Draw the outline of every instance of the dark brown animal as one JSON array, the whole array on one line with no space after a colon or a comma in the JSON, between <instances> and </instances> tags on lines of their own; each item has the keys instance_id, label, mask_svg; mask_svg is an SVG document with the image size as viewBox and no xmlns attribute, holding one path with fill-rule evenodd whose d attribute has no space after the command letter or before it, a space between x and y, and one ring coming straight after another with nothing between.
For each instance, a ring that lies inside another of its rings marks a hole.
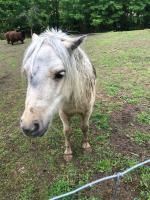
<instances>
[{"instance_id":1,"label":"dark brown animal","mask_svg":"<svg viewBox=\"0 0 150 200\"><path fill-rule=\"evenodd\" d=\"M8 44L10 43L9 34L9 32L6 32L4 35L6 39Z\"/></svg>"},{"instance_id":2,"label":"dark brown animal","mask_svg":"<svg viewBox=\"0 0 150 200\"><path fill-rule=\"evenodd\" d=\"M12 46L14 43L15 42L22 41L20 42L24 43L25 35L26 34L22 31L19 32L15 31L10 31L6 33L5 32L5 37L7 41L8 45L11 41Z\"/></svg>"}]
</instances>

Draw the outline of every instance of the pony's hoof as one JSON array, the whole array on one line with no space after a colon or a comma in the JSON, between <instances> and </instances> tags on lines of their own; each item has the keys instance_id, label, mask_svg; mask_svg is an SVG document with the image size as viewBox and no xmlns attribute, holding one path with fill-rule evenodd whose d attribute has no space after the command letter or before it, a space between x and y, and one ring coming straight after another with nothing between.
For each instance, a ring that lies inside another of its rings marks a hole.
<instances>
[{"instance_id":1,"label":"pony's hoof","mask_svg":"<svg viewBox=\"0 0 150 200\"><path fill-rule=\"evenodd\" d=\"M90 144L87 142L83 142L82 147L84 149L86 149L91 148Z\"/></svg>"},{"instance_id":2,"label":"pony's hoof","mask_svg":"<svg viewBox=\"0 0 150 200\"><path fill-rule=\"evenodd\" d=\"M91 147L83 149L83 153L87 154L92 152L92 148Z\"/></svg>"},{"instance_id":3,"label":"pony's hoof","mask_svg":"<svg viewBox=\"0 0 150 200\"><path fill-rule=\"evenodd\" d=\"M64 154L64 157L65 161L69 162L70 161L72 160L73 156L72 154Z\"/></svg>"},{"instance_id":4,"label":"pony's hoof","mask_svg":"<svg viewBox=\"0 0 150 200\"><path fill-rule=\"evenodd\" d=\"M84 153L91 153L92 151L92 149L89 143L87 142L86 142L82 144L82 146Z\"/></svg>"}]
</instances>

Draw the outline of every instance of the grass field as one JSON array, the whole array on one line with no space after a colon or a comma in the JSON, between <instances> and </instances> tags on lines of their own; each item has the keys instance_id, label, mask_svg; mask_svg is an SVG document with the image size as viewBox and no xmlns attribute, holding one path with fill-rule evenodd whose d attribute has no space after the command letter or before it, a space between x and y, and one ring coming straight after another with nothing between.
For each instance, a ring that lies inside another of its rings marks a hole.
<instances>
[{"instance_id":1,"label":"grass field","mask_svg":"<svg viewBox=\"0 0 150 200\"><path fill-rule=\"evenodd\" d=\"M62 130L62 124L57 114L52 126L44 137L35 139L31 139L24 137L19 128L19 122L24 106L26 87L25 77L21 77L20 69L23 53L25 49L29 44L29 40L25 40L25 45L17 44L13 46L6 44L6 41L0 41L0 200L44 200L75 188L95 179L123 170L143 160L150 158L150 30L141 30L143 31L119 32L112 32L93 35L88 37L83 47L89 56L97 71L97 97L93 113L90 122L90 142L93 148L93 152L87 155L82 152L81 146L82 134L79 128L79 119L75 116L72 121L72 136L71 140L73 145L74 158L71 162L67 163L63 160L64 144L64 138ZM150 167L146 166L131 173L122 179L120 186L119 200L150 200ZM108 181L89 189L88 189L66 199L77 200L111 200L114 181Z\"/></svg>"}]
</instances>

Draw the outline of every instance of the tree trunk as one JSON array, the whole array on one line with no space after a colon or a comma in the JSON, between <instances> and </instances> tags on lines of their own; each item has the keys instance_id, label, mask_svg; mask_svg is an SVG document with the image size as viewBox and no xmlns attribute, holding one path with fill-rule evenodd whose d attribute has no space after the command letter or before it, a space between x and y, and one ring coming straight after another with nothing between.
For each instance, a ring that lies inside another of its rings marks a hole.
<instances>
[{"instance_id":1,"label":"tree trunk","mask_svg":"<svg viewBox=\"0 0 150 200\"><path fill-rule=\"evenodd\" d=\"M31 38L33 34L33 30L31 26L30 30Z\"/></svg>"}]
</instances>

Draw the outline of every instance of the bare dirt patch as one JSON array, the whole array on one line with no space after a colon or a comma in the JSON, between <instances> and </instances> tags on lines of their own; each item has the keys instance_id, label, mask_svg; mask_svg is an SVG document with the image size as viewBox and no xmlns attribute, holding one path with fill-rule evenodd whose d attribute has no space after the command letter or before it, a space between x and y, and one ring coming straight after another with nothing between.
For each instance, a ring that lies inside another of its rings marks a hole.
<instances>
[{"instance_id":1,"label":"bare dirt patch","mask_svg":"<svg viewBox=\"0 0 150 200\"><path fill-rule=\"evenodd\" d=\"M128 136L122 134L114 133L113 135L112 133L110 140L111 146L114 150L123 154L123 155L130 156L137 156L141 158L142 161L144 159L148 157L147 152L143 151L143 147L140 146L135 144L135 143L130 140L130 138L126 137Z\"/></svg>"},{"instance_id":2,"label":"bare dirt patch","mask_svg":"<svg viewBox=\"0 0 150 200\"><path fill-rule=\"evenodd\" d=\"M111 114L111 127L113 128L113 132L117 132L117 126L119 126L123 128L126 127L129 123L133 122L135 114L139 111L140 111L140 108L136 106L132 105L125 104L123 107L124 108L120 111L114 112Z\"/></svg>"},{"instance_id":3,"label":"bare dirt patch","mask_svg":"<svg viewBox=\"0 0 150 200\"><path fill-rule=\"evenodd\" d=\"M139 113L140 109L140 108L136 106L126 104L121 111L111 113L111 119L110 123L112 128L112 133L110 139L110 143L112 148L116 151L121 153L125 155L130 155L128 156L134 155L138 156L142 160L150 155L150 149L147 144L145 147L147 147L145 151L143 148L143 146L140 146L133 141L131 141L130 135L132 135L136 129L137 131L139 127L139 126L135 121L135 117L138 111ZM145 125L144 131L148 129L148 126Z\"/></svg>"}]
</instances>

